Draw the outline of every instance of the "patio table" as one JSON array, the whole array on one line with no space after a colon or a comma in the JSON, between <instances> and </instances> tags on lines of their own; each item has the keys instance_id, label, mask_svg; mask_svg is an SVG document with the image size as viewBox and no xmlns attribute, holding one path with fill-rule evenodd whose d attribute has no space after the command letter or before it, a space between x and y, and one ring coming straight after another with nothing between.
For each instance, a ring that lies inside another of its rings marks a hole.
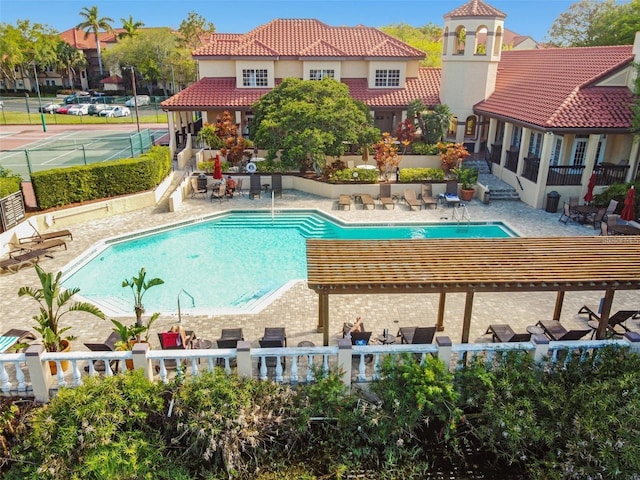
<instances>
[{"instance_id":1,"label":"patio table","mask_svg":"<svg viewBox=\"0 0 640 480\"><path fill-rule=\"evenodd\" d=\"M635 227L630 225L622 224L613 224L608 226L609 231L615 235L640 235L640 228Z\"/></svg>"}]
</instances>

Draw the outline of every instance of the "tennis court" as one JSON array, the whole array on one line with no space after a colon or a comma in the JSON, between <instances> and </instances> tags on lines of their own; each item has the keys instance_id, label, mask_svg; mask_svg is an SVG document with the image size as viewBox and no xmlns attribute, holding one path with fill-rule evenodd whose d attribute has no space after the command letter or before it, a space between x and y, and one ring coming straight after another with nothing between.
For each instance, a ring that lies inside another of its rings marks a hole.
<instances>
[{"instance_id":1,"label":"tennis court","mask_svg":"<svg viewBox=\"0 0 640 480\"><path fill-rule=\"evenodd\" d=\"M133 134L126 131L90 130L92 131L68 130L60 133L16 148L0 150L0 165L14 173L21 175L24 180L28 180L31 172L78 165L83 165L137 156L149 150L156 139L166 135L166 130L144 129Z\"/></svg>"}]
</instances>

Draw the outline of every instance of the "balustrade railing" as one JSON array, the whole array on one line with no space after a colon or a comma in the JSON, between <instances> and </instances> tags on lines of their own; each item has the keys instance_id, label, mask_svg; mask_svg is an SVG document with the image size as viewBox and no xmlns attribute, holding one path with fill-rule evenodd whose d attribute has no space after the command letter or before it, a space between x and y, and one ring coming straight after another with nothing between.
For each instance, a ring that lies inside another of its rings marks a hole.
<instances>
[{"instance_id":1,"label":"balustrade railing","mask_svg":"<svg viewBox=\"0 0 640 480\"><path fill-rule=\"evenodd\" d=\"M527 179L535 183L537 183L538 174L539 170L540 160L538 157L528 157L524 159L524 167L522 172L522 176Z\"/></svg>"},{"instance_id":2,"label":"balustrade railing","mask_svg":"<svg viewBox=\"0 0 640 480\"><path fill-rule=\"evenodd\" d=\"M517 150L511 150L507 151L505 166L507 169L515 173L517 173L519 150L515 149Z\"/></svg>"},{"instance_id":3,"label":"balustrade railing","mask_svg":"<svg viewBox=\"0 0 640 480\"><path fill-rule=\"evenodd\" d=\"M547 185L580 185L582 182L582 177L585 166L550 166L547 179Z\"/></svg>"},{"instance_id":4,"label":"balustrade railing","mask_svg":"<svg viewBox=\"0 0 640 480\"><path fill-rule=\"evenodd\" d=\"M123 370L127 359L133 363L134 368L143 370L147 378L167 382L176 375L198 375L201 371L222 368L228 373L236 372L241 376L292 384L314 382L316 369L326 371L332 367L344 372L343 379L347 385L357 382L371 382L379 378L380 366L385 357L407 353L414 354L424 361L427 355L437 356L452 370L461 368L470 362L480 359L488 366L511 351L518 350L530 353L541 367L549 369L566 364L575 354L585 358L586 353L609 346L628 348L640 354L640 333L628 332L623 339L553 342L542 336L532 336L531 341L515 343L480 343L452 344L448 337L438 337L433 345L409 345L405 344L353 346L346 340L337 346L281 348L250 348L249 342L239 342L236 349L150 350L146 344L136 344L133 351L113 352L44 352L42 345L33 345L24 353L0 354L0 390L4 396L33 395L38 401L47 401L61 387L78 387L86 376L102 374L108 376L117 374L116 368L111 368L111 362L119 363ZM48 362L55 362L58 374L50 375ZM68 361L70 366L63 372L62 361Z\"/></svg>"}]
</instances>

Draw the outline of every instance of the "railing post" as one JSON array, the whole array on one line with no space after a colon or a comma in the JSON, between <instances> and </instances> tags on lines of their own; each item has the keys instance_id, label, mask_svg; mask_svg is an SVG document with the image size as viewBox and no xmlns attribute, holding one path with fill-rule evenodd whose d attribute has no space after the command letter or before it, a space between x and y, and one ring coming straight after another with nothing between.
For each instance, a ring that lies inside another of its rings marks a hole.
<instances>
[{"instance_id":1,"label":"railing post","mask_svg":"<svg viewBox=\"0 0 640 480\"><path fill-rule=\"evenodd\" d=\"M147 358L147 352L150 347L149 343L143 342L134 344L132 349L133 357L133 362L134 370L140 369L144 371L144 375L149 381L153 381L154 372L153 371L153 366L151 360Z\"/></svg>"},{"instance_id":2,"label":"railing post","mask_svg":"<svg viewBox=\"0 0 640 480\"><path fill-rule=\"evenodd\" d=\"M41 356L45 351L44 345L39 344L29 346L25 352L26 363L32 386L34 396L36 401L41 402L45 402L49 401L49 389L52 382L52 378L48 363L45 361L41 360Z\"/></svg>"},{"instance_id":3,"label":"railing post","mask_svg":"<svg viewBox=\"0 0 640 480\"><path fill-rule=\"evenodd\" d=\"M447 336L436 336L436 344L438 347L438 358L445 364L447 369L450 369L451 358L452 354L452 343L451 339Z\"/></svg>"},{"instance_id":4,"label":"railing post","mask_svg":"<svg viewBox=\"0 0 640 480\"><path fill-rule=\"evenodd\" d=\"M352 371L352 346L350 338L343 338L338 341L338 367L340 372L342 372L342 380L345 386L350 389L351 385Z\"/></svg>"},{"instance_id":5,"label":"railing post","mask_svg":"<svg viewBox=\"0 0 640 480\"><path fill-rule=\"evenodd\" d=\"M630 343L630 351L637 354L640 354L640 332L631 331L630 332L626 332L623 338Z\"/></svg>"},{"instance_id":6,"label":"railing post","mask_svg":"<svg viewBox=\"0 0 640 480\"><path fill-rule=\"evenodd\" d=\"M539 334L535 334L537 335L532 335L531 340L535 344L535 349L533 353L534 359L534 363L537 364L541 363L548 355L549 345L549 339L545 335Z\"/></svg>"},{"instance_id":7,"label":"railing post","mask_svg":"<svg viewBox=\"0 0 640 480\"><path fill-rule=\"evenodd\" d=\"M252 365L250 351L251 349L249 341L238 341L237 346L237 372L240 377L252 378Z\"/></svg>"}]
</instances>

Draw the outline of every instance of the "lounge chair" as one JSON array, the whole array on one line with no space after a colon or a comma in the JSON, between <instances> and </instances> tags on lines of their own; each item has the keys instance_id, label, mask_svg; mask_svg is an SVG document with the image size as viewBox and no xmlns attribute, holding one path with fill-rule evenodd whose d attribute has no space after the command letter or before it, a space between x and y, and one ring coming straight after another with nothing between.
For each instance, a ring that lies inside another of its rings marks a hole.
<instances>
[{"instance_id":1,"label":"lounge chair","mask_svg":"<svg viewBox=\"0 0 640 480\"><path fill-rule=\"evenodd\" d=\"M3 337L17 337L17 343L23 343L27 340L36 340L36 335L28 330L18 329L11 329L2 334Z\"/></svg>"},{"instance_id":2,"label":"lounge chair","mask_svg":"<svg viewBox=\"0 0 640 480\"><path fill-rule=\"evenodd\" d=\"M351 203L351 199L350 195L346 194L340 194L339 197L338 204L339 208L343 210L348 209L350 210Z\"/></svg>"},{"instance_id":3,"label":"lounge chair","mask_svg":"<svg viewBox=\"0 0 640 480\"><path fill-rule=\"evenodd\" d=\"M103 343L83 343L90 351L99 352L108 352L117 350L115 346L121 339L120 335L116 332L112 332ZM100 360L95 360L93 364L95 371L102 372L106 371L104 361ZM111 371L118 372L119 362L120 361L114 360L109 362ZM87 372L91 371L88 364L84 369Z\"/></svg>"},{"instance_id":4,"label":"lounge chair","mask_svg":"<svg viewBox=\"0 0 640 480\"><path fill-rule=\"evenodd\" d=\"M605 221L608 221L608 217L613 214L618 204L618 201L611 199L607 207L606 206L605 217Z\"/></svg>"},{"instance_id":5,"label":"lounge chair","mask_svg":"<svg viewBox=\"0 0 640 480\"><path fill-rule=\"evenodd\" d=\"M262 190L261 179L260 175L254 173L250 175L250 181L249 198L252 199L256 197L260 198Z\"/></svg>"},{"instance_id":6,"label":"lounge chair","mask_svg":"<svg viewBox=\"0 0 640 480\"><path fill-rule=\"evenodd\" d=\"M401 338L401 343L410 344L431 344L433 340L436 330L436 326L431 327L400 327L398 334Z\"/></svg>"},{"instance_id":7,"label":"lounge chair","mask_svg":"<svg viewBox=\"0 0 640 480\"><path fill-rule=\"evenodd\" d=\"M216 187L212 190L211 199L212 202L214 199L218 199L220 203L221 202L226 199L227 199L226 190L226 184L224 183L220 183L220 185Z\"/></svg>"},{"instance_id":8,"label":"lounge chair","mask_svg":"<svg viewBox=\"0 0 640 480\"><path fill-rule=\"evenodd\" d=\"M391 184L380 184L380 189L379 198L384 208L392 207L392 209L396 206L391 195Z\"/></svg>"},{"instance_id":9,"label":"lounge chair","mask_svg":"<svg viewBox=\"0 0 640 480\"><path fill-rule=\"evenodd\" d=\"M360 196L363 207L361 208L365 209L365 207L368 209L375 209L375 204L374 200L372 196L368 194L361 194Z\"/></svg>"},{"instance_id":10,"label":"lounge chair","mask_svg":"<svg viewBox=\"0 0 640 480\"><path fill-rule=\"evenodd\" d=\"M286 346L286 340L282 338L264 338L259 341L260 348L281 348ZM276 367L278 357L274 356L265 357L265 363L267 367ZM285 366L285 357L281 355L280 360L283 369ZM261 368L261 358L258 363L258 367Z\"/></svg>"},{"instance_id":11,"label":"lounge chair","mask_svg":"<svg viewBox=\"0 0 640 480\"><path fill-rule=\"evenodd\" d=\"M640 312L637 310L620 310L609 317L608 328L612 333L617 334L615 327L619 325L627 332L631 330L625 325L627 320L632 319ZM588 314L590 321L600 322L600 318L603 301L605 299L601 299L598 309L596 311L588 305L583 305L578 312L580 314Z\"/></svg>"},{"instance_id":12,"label":"lounge chair","mask_svg":"<svg viewBox=\"0 0 640 480\"><path fill-rule=\"evenodd\" d=\"M73 240L72 233L68 230L63 230L43 233L41 234L29 220L29 224L34 231L34 235L20 239L20 243L41 242L52 239L69 237L70 240Z\"/></svg>"},{"instance_id":13,"label":"lounge chair","mask_svg":"<svg viewBox=\"0 0 640 480\"><path fill-rule=\"evenodd\" d=\"M433 205L437 210L437 198L433 197L432 190L432 184L422 184L422 189L421 196L422 206L429 206Z\"/></svg>"},{"instance_id":14,"label":"lounge chair","mask_svg":"<svg viewBox=\"0 0 640 480\"><path fill-rule=\"evenodd\" d=\"M407 204L411 210L420 209L421 209L422 205L421 201L418 200L416 196L415 191L411 189L405 189L404 192L404 199Z\"/></svg>"},{"instance_id":15,"label":"lounge chair","mask_svg":"<svg viewBox=\"0 0 640 480\"><path fill-rule=\"evenodd\" d=\"M169 331L165 332L161 332L157 333L160 344L162 350L182 350L191 349L196 336L194 331L185 331L185 341L183 342L180 332L176 331ZM181 362L171 359L165 360L165 368L170 369L176 369Z\"/></svg>"},{"instance_id":16,"label":"lounge chair","mask_svg":"<svg viewBox=\"0 0 640 480\"><path fill-rule=\"evenodd\" d=\"M206 177L203 181L197 177L193 176L191 178L191 183L192 191L191 198L193 198L197 195L201 194L203 199L207 198L206 197L207 191Z\"/></svg>"},{"instance_id":17,"label":"lounge chair","mask_svg":"<svg viewBox=\"0 0 640 480\"><path fill-rule=\"evenodd\" d=\"M282 175L278 173L278 174L273 173L275 174L272 174L272 190L274 197L282 197Z\"/></svg>"},{"instance_id":18,"label":"lounge chair","mask_svg":"<svg viewBox=\"0 0 640 480\"><path fill-rule=\"evenodd\" d=\"M446 190L443 198L449 208L452 204L455 206L460 206L460 199L458 195L458 183L455 179L446 183Z\"/></svg>"},{"instance_id":19,"label":"lounge chair","mask_svg":"<svg viewBox=\"0 0 640 480\"><path fill-rule=\"evenodd\" d=\"M567 224L568 220L579 221L577 220L581 217L580 216L572 211L571 208L570 204L565 202L563 205L563 210L560 217L559 216L559 221L565 223L563 224Z\"/></svg>"},{"instance_id":20,"label":"lounge chair","mask_svg":"<svg viewBox=\"0 0 640 480\"><path fill-rule=\"evenodd\" d=\"M41 256L47 254L47 250L30 250L20 254L11 254L10 258L0 261L0 269L14 273L16 273L21 267L37 264Z\"/></svg>"},{"instance_id":21,"label":"lounge chair","mask_svg":"<svg viewBox=\"0 0 640 480\"><path fill-rule=\"evenodd\" d=\"M546 334L551 340L558 341L578 340L591 332L591 329L585 330L571 330L567 331L561 324L559 321L553 320L548 321L544 320L538 322L537 325L543 328Z\"/></svg>"},{"instance_id":22,"label":"lounge chair","mask_svg":"<svg viewBox=\"0 0 640 480\"><path fill-rule=\"evenodd\" d=\"M61 238L53 239L38 242L21 242L18 244L13 243L12 245L15 247L17 254L20 250L24 252L34 250L47 250L59 247L64 247L65 250L67 250L67 244L65 240Z\"/></svg>"},{"instance_id":23,"label":"lounge chair","mask_svg":"<svg viewBox=\"0 0 640 480\"><path fill-rule=\"evenodd\" d=\"M605 208L600 208L595 214L591 216L587 216L587 223L591 223L593 225L594 231L600 225L598 224L604 223L603 220L605 216L606 210Z\"/></svg>"},{"instance_id":24,"label":"lounge chair","mask_svg":"<svg viewBox=\"0 0 640 480\"><path fill-rule=\"evenodd\" d=\"M227 329L222 329L221 334L220 340L233 340L237 341L244 340L243 329L241 328L229 328Z\"/></svg>"},{"instance_id":25,"label":"lounge chair","mask_svg":"<svg viewBox=\"0 0 640 480\"><path fill-rule=\"evenodd\" d=\"M286 332L284 327L265 327L264 334L262 340L282 340L282 346L287 346L287 341Z\"/></svg>"},{"instance_id":26,"label":"lounge chair","mask_svg":"<svg viewBox=\"0 0 640 480\"><path fill-rule=\"evenodd\" d=\"M530 333L517 333L513 335L509 341L509 343L518 342L526 342L530 341L531 335Z\"/></svg>"},{"instance_id":27,"label":"lounge chair","mask_svg":"<svg viewBox=\"0 0 640 480\"><path fill-rule=\"evenodd\" d=\"M351 335L351 341L352 345L368 345L372 334L372 332L360 331L356 332L352 332Z\"/></svg>"}]
</instances>

